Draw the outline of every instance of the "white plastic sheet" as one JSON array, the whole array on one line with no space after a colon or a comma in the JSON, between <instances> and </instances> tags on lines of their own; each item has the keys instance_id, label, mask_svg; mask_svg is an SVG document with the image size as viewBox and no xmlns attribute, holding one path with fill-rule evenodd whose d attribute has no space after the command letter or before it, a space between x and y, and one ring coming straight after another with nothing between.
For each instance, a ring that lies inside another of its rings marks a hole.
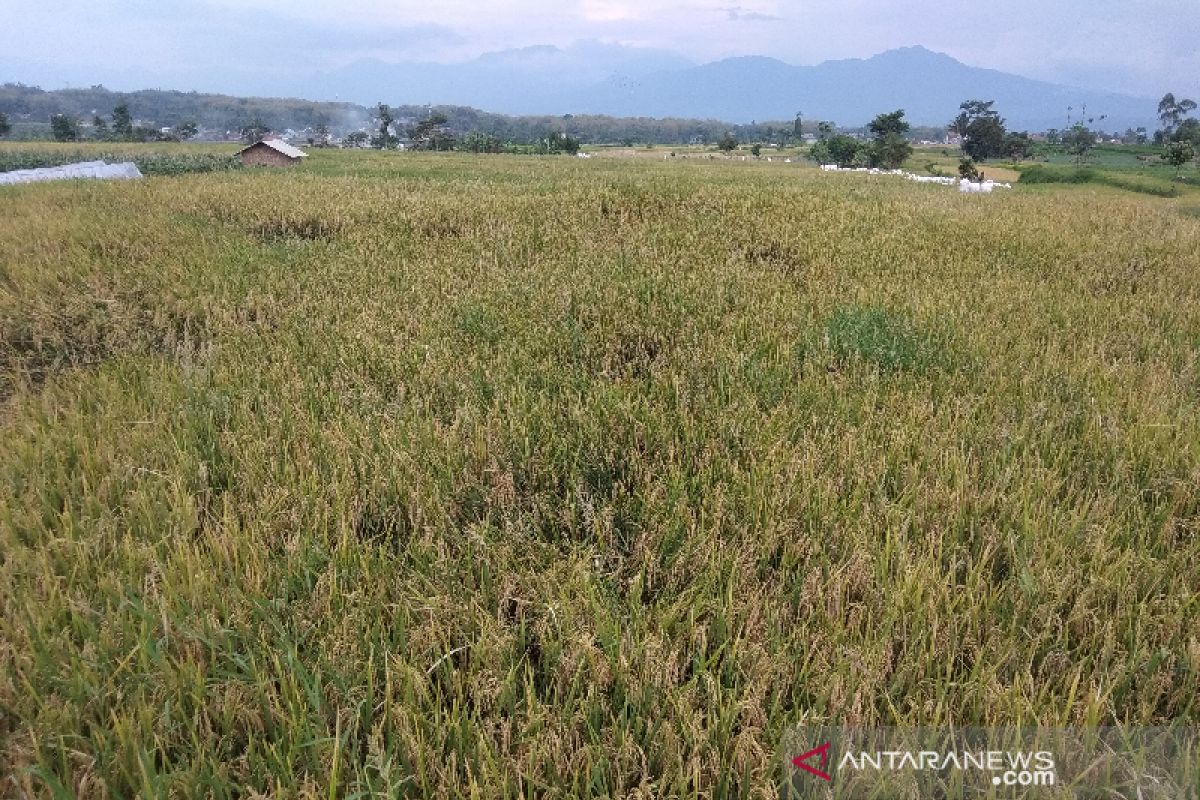
<instances>
[{"instance_id":1,"label":"white plastic sheet","mask_svg":"<svg viewBox=\"0 0 1200 800\"><path fill-rule=\"evenodd\" d=\"M61 180L88 179L127 180L143 178L142 174L134 162L126 162L111 164L104 161L76 162L75 163L53 167L0 172L0 185L9 185Z\"/></svg>"},{"instance_id":2,"label":"white plastic sheet","mask_svg":"<svg viewBox=\"0 0 1200 800\"><path fill-rule=\"evenodd\" d=\"M921 183L929 183L948 186L957 186L962 193L990 193L996 188L1012 189L1011 184L991 181L974 182L964 179L949 177L923 176L901 170L882 170L875 168L853 167L840 167L835 164L822 164L821 170L831 172L847 172L862 173L874 175L888 175L901 176L910 181Z\"/></svg>"}]
</instances>

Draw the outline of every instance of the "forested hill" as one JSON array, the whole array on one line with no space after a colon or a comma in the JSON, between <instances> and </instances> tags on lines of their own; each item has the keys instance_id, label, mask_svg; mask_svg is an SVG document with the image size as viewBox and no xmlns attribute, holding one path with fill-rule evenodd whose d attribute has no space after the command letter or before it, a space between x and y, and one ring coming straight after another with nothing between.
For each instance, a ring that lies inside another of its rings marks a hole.
<instances>
[{"instance_id":1,"label":"forested hill","mask_svg":"<svg viewBox=\"0 0 1200 800\"><path fill-rule=\"evenodd\" d=\"M13 121L44 123L54 114L65 114L84 120L90 120L94 114L109 115L117 105L126 104L135 120L148 125L167 126L193 121L203 128L218 130L236 130L258 119L273 129L301 129L323 125L333 128L357 129L366 123L370 115L365 108L351 103L319 102L289 98L246 98L215 94L151 89L132 92L115 92L100 86L49 91L20 84L7 83L0 86L0 113L6 113Z\"/></svg>"},{"instance_id":2,"label":"forested hill","mask_svg":"<svg viewBox=\"0 0 1200 800\"><path fill-rule=\"evenodd\" d=\"M50 90L11 83L0 85L0 113L6 114L19 130L44 130L40 135L48 135L48 121L52 115L65 114L86 124L96 115L110 117L114 108L125 103L135 123L156 129L194 121L210 137L222 137L259 121L273 131L302 131L324 126L335 136L375 127L375 109L351 103L313 101L291 98L247 98L216 94L162 90L115 92L102 87ZM692 142L716 143L728 130L742 141L785 142L795 134L795 119L735 124L716 119L625 117L582 114L514 116L487 112L464 106L403 105L390 110L402 128L435 112L446 116L448 132L458 135L476 132L515 142L534 141L556 130L590 143L682 144ZM910 133L916 138L938 139L945 134L945 128L914 128ZM803 119L804 133L816 133L819 119Z\"/></svg>"}]
</instances>

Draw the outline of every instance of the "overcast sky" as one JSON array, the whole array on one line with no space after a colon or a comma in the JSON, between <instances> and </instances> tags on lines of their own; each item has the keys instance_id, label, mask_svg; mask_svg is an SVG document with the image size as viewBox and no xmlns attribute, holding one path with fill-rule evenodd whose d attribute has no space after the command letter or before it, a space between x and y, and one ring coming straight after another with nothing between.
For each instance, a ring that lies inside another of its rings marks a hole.
<instances>
[{"instance_id":1,"label":"overcast sky","mask_svg":"<svg viewBox=\"0 0 1200 800\"><path fill-rule=\"evenodd\" d=\"M1168 91L1191 96L1200 95L1200 0L955 0L919 4L904 0L557 0L433 0L421 3L374 0L5 0L0 1L0 79L52 86L101 82L124 89L156 85L166 88L236 90L239 73L329 69L360 59L458 61L496 50L542 44L563 46L585 39L675 52L699 62L737 55L769 55L801 66L835 58L865 57L893 47L916 44L947 53L966 63L1079 86L1157 97Z\"/></svg>"}]
</instances>

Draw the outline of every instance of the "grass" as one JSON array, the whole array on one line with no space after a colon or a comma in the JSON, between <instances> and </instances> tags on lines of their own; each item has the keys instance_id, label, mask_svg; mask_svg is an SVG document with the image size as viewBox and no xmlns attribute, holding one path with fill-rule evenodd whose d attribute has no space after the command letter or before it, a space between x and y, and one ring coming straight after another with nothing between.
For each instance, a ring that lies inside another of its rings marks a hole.
<instances>
[{"instance_id":1,"label":"grass","mask_svg":"<svg viewBox=\"0 0 1200 800\"><path fill-rule=\"evenodd\" d=\"M1035 164L1023 169L1020 176L1020 181L1027 184L1100 184L1133 192L1162 197L1176 197L1186 192L1189 187L1172 181L1162 174L1156 175L1139 174L1127 171L1118 171L1103 167L1090 167L1084 166L1066 167Z\"/></svg>"},{"instance_id":2,"label":"grass","mask_svg":"<svg viewBox=\"0 0 1200 800\"><path fill-rule=\"evenodd\" d=\"M1179 201L1142 195L1021 189L985 196L752 164L317 152L304 168L0 189L0 794L43 796L775 797L785 777L775 750L793 724L1196 724L1200 691L1200 479L1200 222Z\"/></svg>"},{"instance_id":3,"label":"grass","mask_svg":"<svg viewBox=\"0 0 1200 800\"><path fill-rule=\"evenodd\" d=\"M1114 144L1098 144L1088 152L1088 162L1096 166L1113 170L1145 171L1153 165L1160 165L1161 146L1149 144L1144 145ZM1044 156L1048 162L1054 164L1071 165L1076 163L1076 156L1063 148L1055 148L1046 152ZM1162 165L1162 171L1174 169Z\"/></svg>"}]
</instances>

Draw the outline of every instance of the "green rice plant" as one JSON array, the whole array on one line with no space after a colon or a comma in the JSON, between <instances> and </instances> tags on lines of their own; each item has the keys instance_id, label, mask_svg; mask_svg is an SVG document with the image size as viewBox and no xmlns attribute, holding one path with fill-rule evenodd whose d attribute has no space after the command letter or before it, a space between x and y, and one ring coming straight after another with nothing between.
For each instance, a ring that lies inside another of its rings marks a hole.
<instances>
[{"instance_id":1,"label":"green rice plant","mask_svg":"<svg viewBox=\"0 0 1200 800\"><path fill-rule=\"evenodd\" d=\"M878 307L848 306L837 309L826 324L827 341L835 358L840 361L857 359L868 362L885 371L907 370L920 372L948 365L949 359L945 345L939 337L923 331L901 316Z\"/></svg>"}]
</instances>

